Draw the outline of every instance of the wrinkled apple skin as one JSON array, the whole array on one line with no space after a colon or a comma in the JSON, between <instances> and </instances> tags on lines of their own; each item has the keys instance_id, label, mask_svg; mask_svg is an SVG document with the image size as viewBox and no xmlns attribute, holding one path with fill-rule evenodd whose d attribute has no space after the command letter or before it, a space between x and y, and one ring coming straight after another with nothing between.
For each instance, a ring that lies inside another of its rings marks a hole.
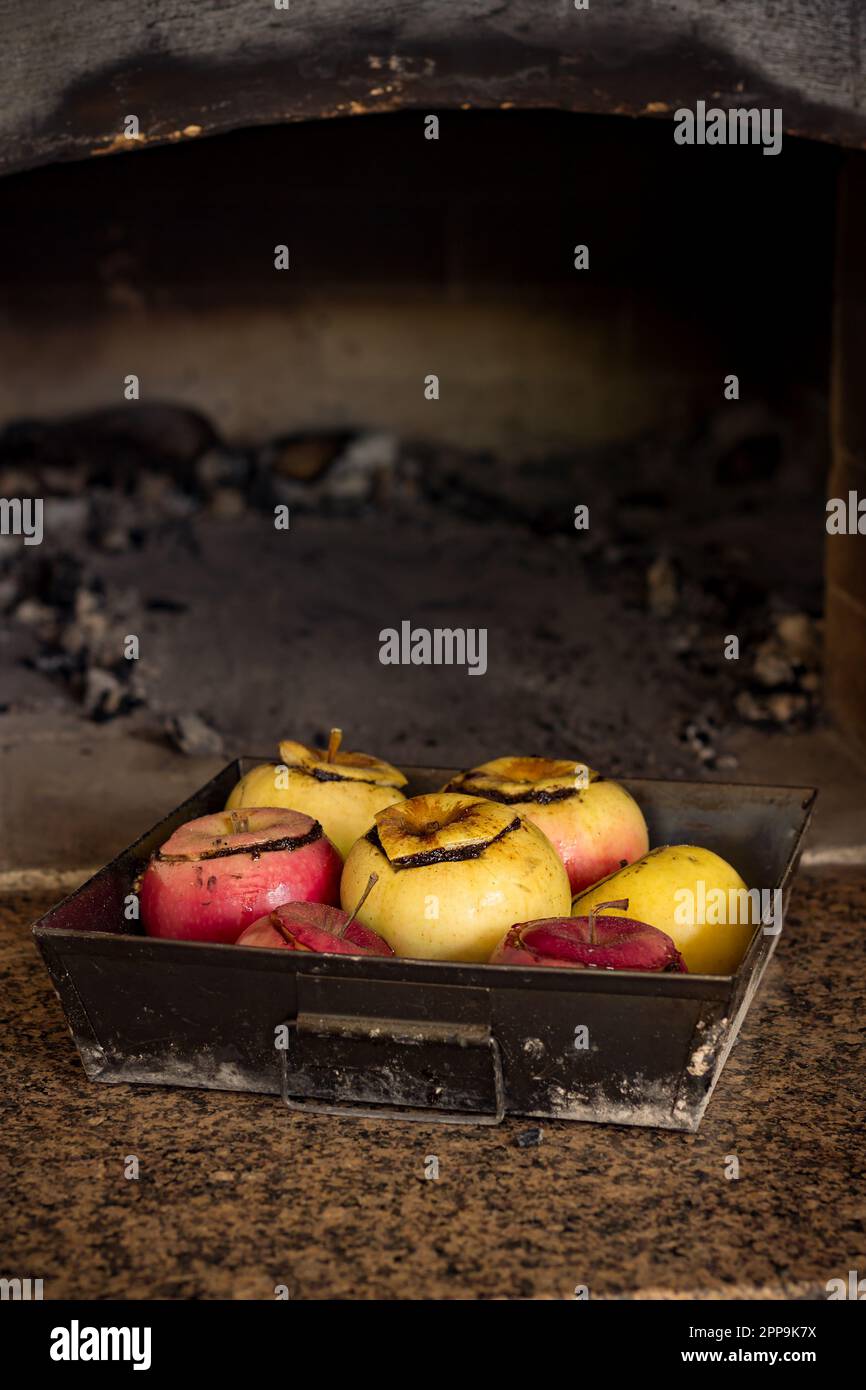
<instances>
[{"instance_id":1,"label":"wrinkled apple skin","mask_svg":"<svg viewBox=\"0 0 866 1390\"><path fill-rule=\"evenodd\" d=\"M249 816L256 827L251 834L226 833L227 815L223 813L197 819L179 828L148 865L143 876L140 893L141 919L148 936L232 944L249 924L291 899L337 903L342 863L338 852L319 829L316 839L297 848L266 850L257 847L285 837L299 838L312 832L316 824L311 818L280 808L253 809ZM217 839L235 851L222 857L204 858Z\"/></svg>"},{"instance_id":2,"label":"wrinkled apple skin","mask_svg":"<svg viewBox=\"0 0 866 1390\"><path fill-rule=\"evenodd\" d=\"M422 959L484 962L512 922L540 916L566 915L571 898L567 875L552 845L536 827L523 821L518 828L486 847L477 857L395 869L383 851L367 837L357 840L345 863L341 885L341 900L347 910L357 901L372 872L379 878L359 914L361 920L384 938L398 955Z\"/></svg>"},{"instance_id":3,"label":"wrinkled apple skin","mask_svg":"<svg viewBox=\"0 0 866 1390\"><path fill-rule=\"evenodd\" d=\"M537 825L555 847L567 870L573 895L622 866L642 857L649 849L648 829L640 807L625 787L592 773L589 785L575 788L567 795L538 800L507 799L508 808ZM536 775L540 786L549 787L551 769L567 767L569 762L535 758L507 758L494 760L453 778L447 789L498 800L485 786L492 773L504 777L509 787L507 767L512 764L518 769L529 793Z\"/></svg>"},{"instance_id":4,"label":"wrinkled apple skin","mask_svg":"<svg viewBox=\"0 0 866 1390\"><path fill-rule=\"evenodd\" d=\"M713 852L696 846L660 846L635 863L619 870L576 897L573 906L573 916L584 916L593 905L616 899L629 899L628 915L649 923L667 934L680 952L690 973L728 975L736 970L755 930L749 912L742 914L746 920L728 923L696 922L692 912L684 922L683 900L676 898L679 890L687 890L697 902L700 881L706 894L721 889L727 902L730 890L745 891L746 885L734 868Z\"/></svg>"},{"instance_id":5,"label":"wrinkled apple skin","mask_svg":"<svg viewBox=\"0 0 866 1390\"><path fill-rule=\"evenodd\" d=\"M686 972L686 966L670 937L646 923L622 916L597 916L591 926L588 917L549 919L515 925L496 947L490 958L490 963L552 968Z\"/></svg>"},{"instance_id":6,"label":"wrinkled apple skin","mask_svg":"<svg viewBox=\"0 0 866 1390\"><path fill-rule=\"evenodd\" d=\"M326 834L344 858L355 841L372 827L376 812L405 799L402 792L393 787L381 786L369 781L319 781L305 772L292 768L280 768L280 764L263 764L246 773L230 794L226 808L262 806L281 806L305 813L321 823Z\"/></svg>"},{"instance_id":7,"label":"wrinkled apple skin","mask_svg":"<svg viewBox=\"0 0 866 1390\"><path fill-rule=\"evenodd\" d=\"M255 922L244 931L237 941L237 945L318 952L336 954L392 956L393 952L389 945L376 933L356 919L351 921L348 913L335 907L311 903L288 903ZM339 934L350 923L344 935Z\"/></svg>"}]
</instances>

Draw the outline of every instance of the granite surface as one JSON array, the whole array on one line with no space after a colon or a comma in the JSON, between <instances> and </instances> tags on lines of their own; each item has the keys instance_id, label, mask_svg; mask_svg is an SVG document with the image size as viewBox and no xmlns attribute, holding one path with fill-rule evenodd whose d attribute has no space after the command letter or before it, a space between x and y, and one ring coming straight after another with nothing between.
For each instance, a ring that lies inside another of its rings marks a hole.
<instances>
[{"instance_id":1,"label":"granite surface","mask_svg":"<svg viewBox=\"0 0 866 1390\"><path fill-rule=\"evenodd\" d=\"M785 932L697 1135L563 1123L544 1123L541 1144L523 1148L516 1141L531 1125L518 1119L487 1131L291 1116L275 1098L88 1083L27 927L49 904L45 896L21 895L0 905L0 1182L0 1275L43 1278L46 1298L273 1298L279 1285L298 1298L570 1298L580 1284L594 1297L825 1297L827 1279L866 1269L866 876L813 874L798 879ZM438 1157L439 1179L424 1177L429 1155ZM739 1162L739 1178L727 1178L733 1155Z\"/></svg>"}]
</instances>

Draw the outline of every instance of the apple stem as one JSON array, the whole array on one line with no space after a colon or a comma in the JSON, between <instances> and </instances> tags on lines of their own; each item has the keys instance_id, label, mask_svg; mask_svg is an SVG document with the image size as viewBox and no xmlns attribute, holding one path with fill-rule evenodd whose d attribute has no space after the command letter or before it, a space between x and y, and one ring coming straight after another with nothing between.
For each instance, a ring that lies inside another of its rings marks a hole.
<instances>
[{"instance_id":1,"label":"apple stem","mask_svg":"<svg viewBox=\"0 0 866 1390\"><path fill-rule=\"evenodd\" d=\"M327 750L327 762L333 762L342 741L342 730L338 728L333 728L330 732Z\"/></svg>"},{"instance_id":2,"label":"apple stem","mask_svg":"<svg viewBox=\"0 0 866 1390\"><path fill-rule=\"evenodd\" d=\"M338 934L342 938L344 938L349 928L353 923L367 898L378 880L378 875L374 872L370 876L363 892L349 918Z\"/></svg>"},{"instance_id":3,"label":"apple stem","mask_svg":"<svg viewBox=\"0 0 866 1390\"><path fill-rule=\"evenodd\" d=\"M273 913L270 917L270 924L282 937L289 946L294 946L294 940L283 924L277 913Z\"/></svg>"},{"instance_id":4,"label":"apple stem","mask_svg":"<svg viewBox=\"0 0 866 1390\"><path fill-rule=\"evenodd\" d=\"M595 922L597 914L606 909L620 909L627 911L629 903L629 899L624 899L598 903L589 908L589 937L591 946L596 944L595 933Z\"/></svg>"}]
</instances>

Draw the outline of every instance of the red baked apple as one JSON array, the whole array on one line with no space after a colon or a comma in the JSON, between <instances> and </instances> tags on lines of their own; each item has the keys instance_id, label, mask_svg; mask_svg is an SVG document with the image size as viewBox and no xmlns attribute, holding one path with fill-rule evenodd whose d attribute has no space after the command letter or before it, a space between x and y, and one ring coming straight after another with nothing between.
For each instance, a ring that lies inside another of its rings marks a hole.
<instances>
[{"instance_id":1,"label":"red baked apple","mask_svg":"<svg viewBox=\"0 0 866 1390\"><path fill-rule=\"evenodd\" d=\"M278 808L251 808L209 815L183 824L150 860L143 876L140 893L142 923L149 936L231 944L255 920L289 900L334 904L338 902L342 860L317 821L302 813Z\"/></svg>"},{"instance_id":2,"label":"red baked apple","mask_svg":"<svg viewBox=\"0 0 866 1390\"><path fill-rule=\"evenodd\" d=\"M491 964L587 969L648 971L687 973L685 963L670 937L647 923L620 916L600 916L592 913L587 917L543 919L513 926L490 956ZM628 904L626 900L600 904L599 909L618 907L626 911Z\"/></svg>"},{"instance_id":3,"label":"red baked apple","mask_svg":"<svg viewBox=\"0 0 866 1390\"><path fill-rule=\"evenodd\" d=\"M377 875L372 875L361 899L351 914L331 906L310 902L294 902L286 904L250 925L238 940L237 945L342 954L391 956L395 953L385 940L374 931L357 920L357 914L377 879Z\"/></svg>"}]
</instances>

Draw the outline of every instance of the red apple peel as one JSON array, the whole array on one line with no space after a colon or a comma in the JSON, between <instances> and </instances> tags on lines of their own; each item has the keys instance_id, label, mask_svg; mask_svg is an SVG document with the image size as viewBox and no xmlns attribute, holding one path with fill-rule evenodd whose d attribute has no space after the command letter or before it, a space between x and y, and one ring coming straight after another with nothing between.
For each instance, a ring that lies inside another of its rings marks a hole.
<instances>
[{"instance_id":1,"label":"red apple peel","mask_svg":"<svg viewBox=\"0 0 866 1390\"><path fill-rule=\"evenodd\" d=\"M627 899L595 905L587 917L546 919L514 925L497 946L490 958L490 964L500 964L578 969L628 970L687 973L683 959L669 936L648 924L623 916L599 916L601 910L614 908L627 910L628 903Z\"/></svg>"}]
</instances>

